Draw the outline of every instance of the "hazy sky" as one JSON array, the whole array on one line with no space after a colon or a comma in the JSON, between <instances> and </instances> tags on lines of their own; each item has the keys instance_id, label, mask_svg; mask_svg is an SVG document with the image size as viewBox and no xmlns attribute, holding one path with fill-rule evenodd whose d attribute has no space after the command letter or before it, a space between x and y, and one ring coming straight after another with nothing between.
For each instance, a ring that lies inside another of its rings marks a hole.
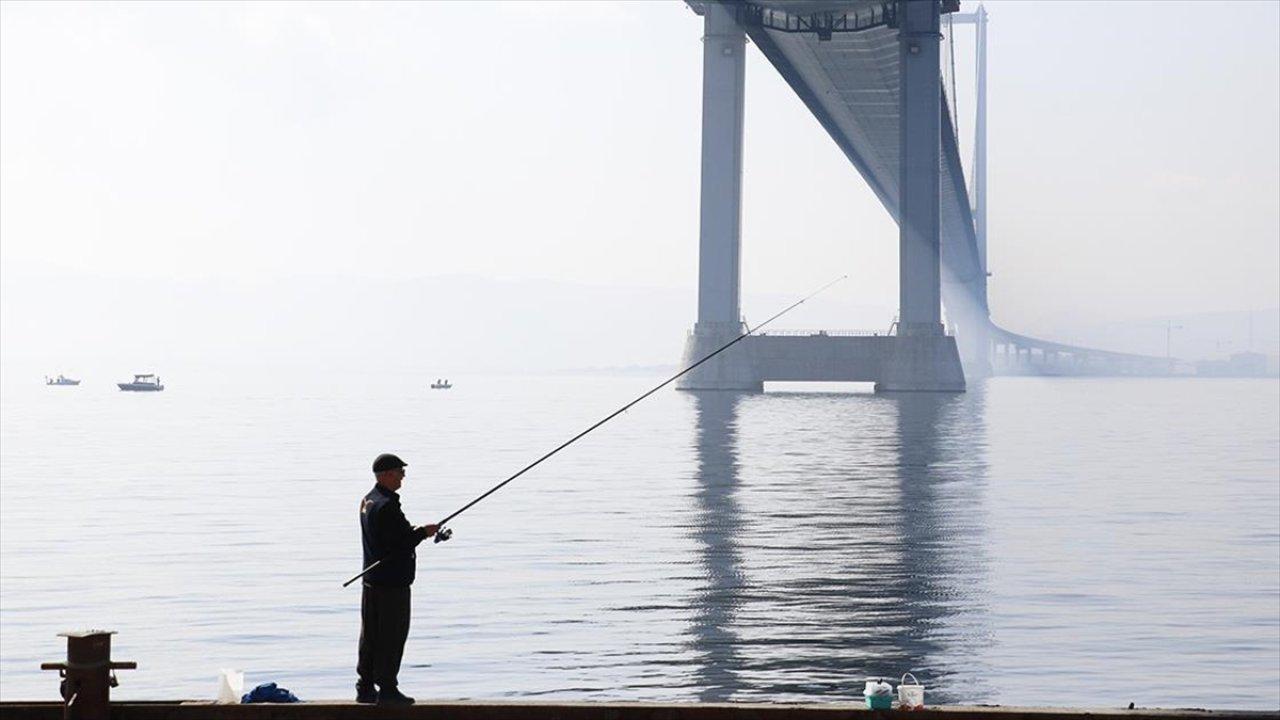
<instances>
[{"instance_id":1,"label":"hazy sky","mask_svg":"<svg viewBox=\"0 0 1280 720\"><path fill-rule=\"evenodd\" d=\"M701 20L680 1L625 3L4 3L0 8L0 280L45 283L73 294L80 278L266 283L306 276L353 276L370 283L445 275L562 281L687 292L691 324L697 263ZM990 1L990 298L995 320L1012 330L1051 336L1072 327L1176 313L1246 310L1280 305L1280 2L1004 2ZM748 57L743 274L747 297L799 295L842 270L852 274L831 301L886 309L896 306L897 229L858 175L765 60L754 49ZM962 131L971 130L972 97L961 87Z\"/></svg>"}]
</instances>

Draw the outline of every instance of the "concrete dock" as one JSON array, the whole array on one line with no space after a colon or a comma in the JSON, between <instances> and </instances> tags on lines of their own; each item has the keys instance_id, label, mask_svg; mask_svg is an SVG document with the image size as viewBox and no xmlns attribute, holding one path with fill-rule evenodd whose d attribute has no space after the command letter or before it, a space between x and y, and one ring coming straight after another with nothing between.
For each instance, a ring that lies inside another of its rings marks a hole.
<instances>
[{"instance_id":1,"label":"concrete dock","mask_svg":"<svg viewBox=\"0 0 1280 720\"><path fill-rule=\"evenodd\" d=\"M507 701L425 702L412 706L396 708L362 705L351 702L309 702L285 704L220 705L202 701L113 702L110 717L114 720L315 720L375 719L384 720L747 720L887 720L891 718L918 720L1111 720L1121 718L1148 720L1280 720L1280 711L1257 711L1178 709L1047 708L986 706L937 706L914 711L869 711L860 704L636 703L570 703ZM56 720L63 717L63 705L55 702L0 702L0 720Z\"/></svg>"}]
</instances>

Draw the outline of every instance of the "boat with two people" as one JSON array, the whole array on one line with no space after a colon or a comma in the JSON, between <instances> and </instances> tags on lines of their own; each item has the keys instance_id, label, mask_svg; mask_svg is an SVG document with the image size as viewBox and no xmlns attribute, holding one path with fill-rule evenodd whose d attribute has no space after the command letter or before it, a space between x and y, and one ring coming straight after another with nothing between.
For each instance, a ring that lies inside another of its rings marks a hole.
<instances>
[{"instance_id":1,"label":"boat with two people","mask_svg":"<svg viewBox=\"0 0 1280 720\"><path fill-rule=\"evenodd\" d=\"M438 379L430 385L431 389L449 389L453 386L448 379Z\"/></svg>"},{"instance_id":2,"label":"boat with two people","mask_svg":"<svg viewBox=\"0 0 1280 720\"><path fill-rule=\"evenodd\" d=\"M160 380L159 376L152 374L135 374L133 382L123 383L117 383L120 390L125 391L151 392L164 390L164 387Z\"/></svg>"},{"instance_id":3,"label":"boat with two people","mask_svg":"<svg viewBox=\"0 0 1280 720\"><path fill-rule=\"evenodd\" d=\"M80 384L80 380L68 378L60 374L55 378L45 377L46 385L51 386L77 386Z\"/></svg>"}]
</instances>

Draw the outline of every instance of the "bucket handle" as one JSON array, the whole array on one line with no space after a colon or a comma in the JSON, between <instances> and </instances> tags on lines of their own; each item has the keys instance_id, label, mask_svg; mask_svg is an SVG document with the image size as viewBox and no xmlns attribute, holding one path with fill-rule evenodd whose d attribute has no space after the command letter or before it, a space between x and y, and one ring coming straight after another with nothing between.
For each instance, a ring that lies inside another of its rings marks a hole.
<instances>
[{"instance_id":1,"label":"bucket handle","mask_svg":"<svg viewBox=\"0 0 1280 720\"><path fill-rule=\"evenodd\" d=\"M902 676L900 684L907 685L906 679L910 676L912 683L911 681L910 685L921 685L916 678L912 673L908 672Z\"/></svg>"}]
</instances>

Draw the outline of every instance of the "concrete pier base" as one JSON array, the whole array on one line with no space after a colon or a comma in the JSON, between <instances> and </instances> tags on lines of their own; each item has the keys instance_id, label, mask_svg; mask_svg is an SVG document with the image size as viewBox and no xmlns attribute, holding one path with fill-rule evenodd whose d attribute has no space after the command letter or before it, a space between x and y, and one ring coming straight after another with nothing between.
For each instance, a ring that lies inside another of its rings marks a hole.
<instances>
[{"instance_id":1,"label":"concrete pier base","mask_svg":"<svg viewBox=\"0 0 1280 720\"><path fill-rule=\"evenodd\" d=\"M876 382L876 392L964 392L966 388L964 372L955 338L943 335L897 336L889 357L884 364L880 379Z\"/></svg>"},{"instance_id":2,"label":"concrete pier base","mask_svg":"<svg viewBox=\"0 0 1280 720\"><path fill-rule=\"evenodd\" d=\"M765 382L872 382L878 392L965 392L965 378L955 338L939 334L911 336L833 335L816 331L810 334L754 335L746 338L677 381L677 389L761 392ZM737 337L745 329L728 325L710 327L701 322L687 338L683 363L690 366Z\"/></svg>"},{"instance_id":3,"label":"concrete pier base","mask_svg":"<svg viewBox=\"0 0 1280 720\"><path fill-rule=\"evenodd\" d=\"M763 391L763 381L756 367L750 345L752 338L748 337L679 379L675 387L682 390L717 390L759 392ZM686 340L681 366L688 367L736 338L747 330L739 323L698 322Z\"/></svg>"}]
</instances>

